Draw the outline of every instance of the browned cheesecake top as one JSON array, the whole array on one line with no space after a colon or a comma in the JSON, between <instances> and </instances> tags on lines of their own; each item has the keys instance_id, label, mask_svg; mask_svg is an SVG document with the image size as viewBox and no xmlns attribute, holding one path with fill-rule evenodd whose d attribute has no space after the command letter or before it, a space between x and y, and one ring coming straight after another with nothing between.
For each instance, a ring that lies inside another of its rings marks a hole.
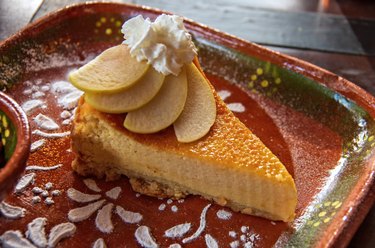
<instances>
[{"instance_id":1,"label":"browned cheesecake top","mask_svg":"<svg viewBox=\"0 0 375 248\"><path fill-rule=\"evenodd\" d=\"M216 120L209 133L205 136L197 141L189 143L184 143L178 142L174 134L173 127L171 126L157 133L151 134L138 134L130 131L123 127L123 122L126 114L108 114L97 111L90 106L81 99L80 107L88 110L97 112L101 117L111 123L115 128L119 130L125 135L139 142L148 146L152 146L158 149L166 149L170 151L175 151L185 156L194 157L198 157L214 163L232 167L235 166L239 169L252 170L261 176L272 177L279 181L289 180L293 184L291 176L279 160L243 123L239 121L227 107L217 94L214 93L217 106L217 115Z\"/></svg>"}]
</instances>

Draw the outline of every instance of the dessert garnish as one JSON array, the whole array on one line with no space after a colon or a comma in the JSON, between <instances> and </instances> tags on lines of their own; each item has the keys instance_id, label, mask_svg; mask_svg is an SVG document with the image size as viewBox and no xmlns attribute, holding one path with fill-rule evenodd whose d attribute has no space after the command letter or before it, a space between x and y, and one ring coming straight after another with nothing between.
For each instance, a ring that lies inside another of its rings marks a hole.
<instances>
[{"instance_id":1,"label":"dessert garnish","mask_svg":"<svg viewBox=\"0 0 375 248\"><path fill-rule=\"evenodd\" d=\"M93 60L70 74L69 78L73 85L85 92L85 100L97 110L107 113L127 113L124 122L124 127L133 132L146 134L158 132L173 124L178 142L192 142L200 139L208 133L215 120L216 114L216 103L211 89L206 79L199 71L193 63L197 49L192 41L191 36L184 27L182 18L175 15L168 15L162 14L153 22L140 16L133 18L124 23L122 30L125 40L122 44L108 49Z\"/></svg>"},{"instance_id":2,"label":"dessert garnish","mask_svg":"<svg viewBox=\"0 0 375 248\"><path fill-rule=\"evenodd\" d=\"M197 50L192 40L191 36L185 28L183 24L183 20L180 16L163 14L158 16L154 22L151 22L149 18L145 19L140 15L125 22L122 28L125 40L123 43L127 45L130 49L130 54L140 62L145 60L155 68L155 70L165 75L172 74L176 76L179 74L183 65L191 63L197 54Z\"/></svg>"}]
</instances>

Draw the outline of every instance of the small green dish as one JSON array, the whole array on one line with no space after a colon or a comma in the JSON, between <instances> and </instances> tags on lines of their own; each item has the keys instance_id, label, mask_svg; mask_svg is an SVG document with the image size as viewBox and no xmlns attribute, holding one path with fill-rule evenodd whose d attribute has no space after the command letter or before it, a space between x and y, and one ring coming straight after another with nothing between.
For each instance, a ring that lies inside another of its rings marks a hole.
<instances>
[{"instance_id":1,"label":"small green dish","mask_svg":"<svg viewBox=\"0 0 375 248\"><path fill-rule=\"evenodd\" d=\"M14 100L4 93L0 91L0 201L4 198L7 193L12 189L15 183L24 169L30 152L30 147L31 137L28 119L22 109Z\"/></svg>"}]
</instances>

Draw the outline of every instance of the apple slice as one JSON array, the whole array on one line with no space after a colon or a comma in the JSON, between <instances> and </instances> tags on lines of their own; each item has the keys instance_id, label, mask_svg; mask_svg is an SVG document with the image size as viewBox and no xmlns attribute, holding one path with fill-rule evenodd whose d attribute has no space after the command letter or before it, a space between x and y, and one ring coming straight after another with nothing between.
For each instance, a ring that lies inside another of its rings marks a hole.
<instances>
[{"instance_id":1,"label":"apple slice","mask_svg":"<svg viewBox=\"0 0 375 248\"><path fill-rule=\"evenodd\" d=\"M131 111L139 108L143 106L153 99L160 89L164 82L165 76L154 69L150 68L142 78L136 84L125 90L118 93L107 94L103 93L85 93L85 101L86 101L97 110L108 113L123 113Z\"/></svg>"},{"instance_id":2,"label":"apple slice","mask_svg":"<svg viewBox=\"0 0 375 248\"><path fill-rule=\"evenodd\" d=\"M207 134L214 123L216 118L216 104L211 87L205 78L193 63L186 65L186 70L188 85L188 94L183 112L181 114L174 124L175 133L178 141L186 143L195 141L201 138Z\"/></svg>"},{"instance_id":3,"label":"apple slice","mask_svg":"<svg viewBox=\"0 0 375 248\"><path fill-rule=\"evenodd\" d=\"M135 84L146 72L150 66L145 62L139 62L134 58L131 57L129 49L126 45L117 45L119 46L112 47L106 50L87 64L69 74L69 80L77 88L86 92L90 92L113 93L121 91Z\"/></svg>"},{"instance_id":4,"label":"apple slice","mask_svg":"<svg viewBox=\"0 0 375 248\"><path fill-rule=\"evenodd\" d=\"M134 111L129 112L126 117L124 123L124 127L133 132L140 133L155 133L173 124L183 110L187 95L187 85L186 72L184 68L177 77L172 75L166 76L163 85L157 95L148 103L144 106Z\"/></svg>"}]
</instances>

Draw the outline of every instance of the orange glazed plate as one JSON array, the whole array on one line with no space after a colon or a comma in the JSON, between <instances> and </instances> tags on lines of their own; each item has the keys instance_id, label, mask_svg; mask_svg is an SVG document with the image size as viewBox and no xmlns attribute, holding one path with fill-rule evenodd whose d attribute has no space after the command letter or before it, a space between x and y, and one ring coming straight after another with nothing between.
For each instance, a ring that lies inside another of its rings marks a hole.
<instances>
[{"instance_id":1,"label":"orange glazed plate","mask_svg":"<svg viewBox=\"0 0 375 248\"><path fill-rule=\"evenodd\" d=\"M60 247L86 247L103 242L109 247L137 247L141 246L166 247L172 244L188 247L248 247L296 246L330 247L347 244L366 214L374 199L368 195L374 182L375 111L374 98L350 82L316 66L278 53L199 24L186 19L186 25L199 49L199 57L202 67L220 95L232 110L281 160L295 179L298 195L298 203L295 220L290 223L277 222L233 212L196 196L189 196L185 200L157 199L140 195L132 191L126 177L113 182L90 178L82 178L73 172L70 165L73 158L70 148L70 126L76 102L82 93L71 87L67 80L68 72L86 63L105 49L122 42L122 36L119 31L124 21L139 14L153 19L162 12L150 8L114 3L90 3L72 6L53 13L30 25L0 45L0 86L21 105L28 116L32 132L31 153L17 193L13 191L6 196L0 207L0 232L3 242L11 241L42 245L49 242Z\"/></svg>"}]
</instances>

